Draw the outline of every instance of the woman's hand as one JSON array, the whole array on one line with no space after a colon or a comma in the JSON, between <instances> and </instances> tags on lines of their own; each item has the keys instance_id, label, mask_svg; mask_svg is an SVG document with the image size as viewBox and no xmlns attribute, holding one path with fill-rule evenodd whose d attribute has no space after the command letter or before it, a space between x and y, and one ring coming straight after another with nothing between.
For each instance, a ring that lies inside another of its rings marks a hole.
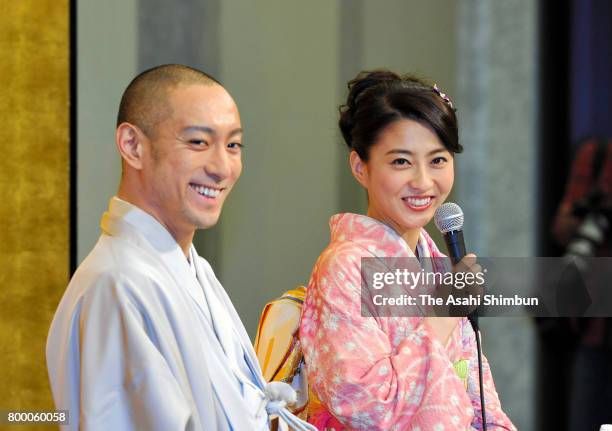
<instances>
[{"instance_id":1,"label":"woman's hand","mask_svg":"<svg viewBox=\"0 0 612 431\"><path fill-rule=\"evenodd\" d=\"M447 342L459 321L464 317L425 317L424 322L429 328L437 339L446 347ZM477 262L477 257L475 254L471 253L465 256L454 268L454 272L470 272L477 273L482 271L481 267ZM450 311L450 307L446 309ZM468 292L472 294L475 292Z\"/></svg>"}]
</instances>

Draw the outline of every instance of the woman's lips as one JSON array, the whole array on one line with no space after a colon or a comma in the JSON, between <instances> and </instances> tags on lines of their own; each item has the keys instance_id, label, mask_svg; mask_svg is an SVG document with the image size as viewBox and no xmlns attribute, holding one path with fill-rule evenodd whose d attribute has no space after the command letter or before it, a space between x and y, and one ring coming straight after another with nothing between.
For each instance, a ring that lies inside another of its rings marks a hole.
<instances>
[{"instance_id":1,"label":"woman's lips","mask_svg":"<svg viewBox=\"0 0 612 431\"><path fill-rule=\"evenodd\" d=\"M428 209L432 205L433 201L433 197L429 196L420 197L416 197L410 196L412 197L406 197L402 199L406 206L415 211L422 211Z\"/></svg>"}]
</instances>

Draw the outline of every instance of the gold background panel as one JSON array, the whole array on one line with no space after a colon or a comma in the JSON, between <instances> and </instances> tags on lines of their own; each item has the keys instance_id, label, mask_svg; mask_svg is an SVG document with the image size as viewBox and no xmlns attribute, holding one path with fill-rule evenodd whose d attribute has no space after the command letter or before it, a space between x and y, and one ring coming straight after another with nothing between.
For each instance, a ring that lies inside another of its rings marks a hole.
<instances>
[{"instance_id":1,"label":"gold background panel","mask_svg":"<svg viewBox=\"0 0 612 431\"><path fill-rule=\"evenodd\" d=\"M69 171L70 167L69 118L69 0L21 0L17 1L3 1L0 7L0 26L2 33L0 40L0 81L2 85L0 101L0 139L2 151L0 158L0 299L0 410L50 410L54 408L49 387L45 359L46 335L55 310L69 278ZM51 429L46 425L12 426L0 425L1 429Z\"/></svg>"}]
</instances>

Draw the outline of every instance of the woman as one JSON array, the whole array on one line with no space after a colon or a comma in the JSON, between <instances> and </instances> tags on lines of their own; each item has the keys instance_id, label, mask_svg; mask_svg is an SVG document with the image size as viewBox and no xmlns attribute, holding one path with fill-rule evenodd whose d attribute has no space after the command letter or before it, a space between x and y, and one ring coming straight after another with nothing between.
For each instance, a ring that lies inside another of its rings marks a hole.
<instances>
[{"instance_id":1,"label":"woman","mask_svg":"<svg viewBox=\"0 0 612 431\"><path fill-rule=\"evenodd\" d=\"M366 189L368 196L368 215L340 214L331 217L331 242L316 262L309 284L300 327L300 336L311 390L321 400L323 409L310 413L309 421L320 429L397 430L465 430L482 429L474 332L465 318L397 317L362 317L360 306L360 258L368 257L443 257L423 227L432 219L437 207L443 203L451 190L454 178L454 154L463 151L458 139L457 121L451 101L437 89L413 77L401 77L389 71L361 72L350 84L347 103L340 108L340 128L350 151L350 166L355 179ZM486 358L483 364L487 429L516 429L501 409Z\"/></svg>"}]
</instances>

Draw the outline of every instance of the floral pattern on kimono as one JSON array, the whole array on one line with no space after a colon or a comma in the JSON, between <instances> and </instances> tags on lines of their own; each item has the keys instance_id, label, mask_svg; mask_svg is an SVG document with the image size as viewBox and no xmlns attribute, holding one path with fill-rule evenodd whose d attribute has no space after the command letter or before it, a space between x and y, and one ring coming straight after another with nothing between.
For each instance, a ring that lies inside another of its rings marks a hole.
<instances>
[{"instance_id":1,"label":"floral pattern on kimono","mask_svg":"<svg viewBox=\"0 0 612 431\"><path fill-rule=\"evenodd\" d=\"M308 287L300 328L300 338L304 354L309 384L325 409L312 414L308 420L322 430L326 429L442 431L482 429L476 346L473 330L467 319L461 319L444 347L420 317L362 317L360 295L361 282L360 263L362 257L415 257L408 245L394 230L382 223L366 216L346 213L333 216L330 221L331 241L315 264ZM483 356L484 391L488 430L516 430L501 408L487 360ZM418 247L419 253L435 257L443 257L425 230L421 230ZM467 365L467 385L459 376L457 371Z\"/></svg>"}]
</instances>

